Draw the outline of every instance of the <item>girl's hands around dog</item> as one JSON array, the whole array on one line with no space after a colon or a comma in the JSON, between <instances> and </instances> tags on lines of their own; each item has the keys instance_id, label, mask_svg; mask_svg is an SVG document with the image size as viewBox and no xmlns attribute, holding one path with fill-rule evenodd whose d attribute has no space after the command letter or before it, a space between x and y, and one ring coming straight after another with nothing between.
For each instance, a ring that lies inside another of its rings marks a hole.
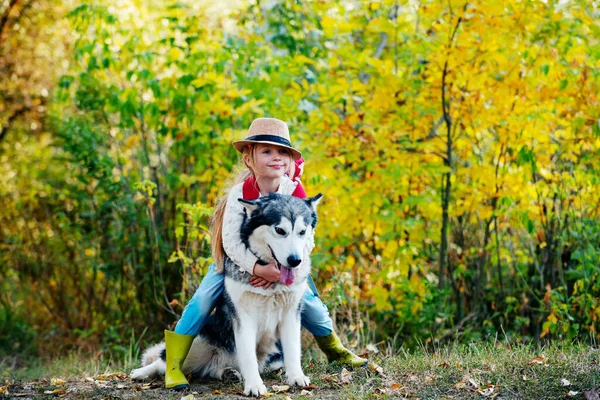
<instances>
[{"instance_id":1,"label":"girl's hands around dog","mask_svg":"<svg viewBox=\"0 0 600 400\"><path fill-rule=\"evenodd\" d=\"M271 264L263 265L256 263L254 267L253 274L249 282L252 286L257 287L263 287L263 289L268 289L273 283L280 280L280 272L276 265L272 263Z\"/></svg>"}]
</instances>

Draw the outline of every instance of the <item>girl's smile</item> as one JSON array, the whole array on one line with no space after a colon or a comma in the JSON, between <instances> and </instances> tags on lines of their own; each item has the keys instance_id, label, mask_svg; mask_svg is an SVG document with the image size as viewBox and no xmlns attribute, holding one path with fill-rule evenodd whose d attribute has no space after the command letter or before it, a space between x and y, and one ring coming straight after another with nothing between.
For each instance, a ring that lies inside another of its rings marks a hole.
<instances>
[{"instance_id":1,"label":"girl's smile","mask_svg":"<svg viewBox=\"0 0 600 400\"><path fill-rule=\"evenodd\" d=\"M275 145L261 143L256 145L255 152L255 160L256 176L272 179L281 178L288 170L292 159L288 150L283 147Z\"/></svg>"}]
</instances>

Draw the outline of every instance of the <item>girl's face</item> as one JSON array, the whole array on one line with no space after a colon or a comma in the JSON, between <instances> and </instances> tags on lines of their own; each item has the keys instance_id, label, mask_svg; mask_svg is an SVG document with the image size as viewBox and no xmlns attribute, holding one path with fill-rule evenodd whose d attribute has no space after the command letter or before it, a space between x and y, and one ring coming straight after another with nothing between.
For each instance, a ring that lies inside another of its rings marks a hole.
<instances>
[{"instance_id":1,"label":"girl's face","mask_svg":"<svg viewBox=\"0 0 600 400\"><path fill-rule=\"evenodd\" d=\"M255 175L273 179L280 178L289 170L292 158L289 152L286 148L275 145L267 144L257 144L254 153Z\"/></svg>"}]
</instances>

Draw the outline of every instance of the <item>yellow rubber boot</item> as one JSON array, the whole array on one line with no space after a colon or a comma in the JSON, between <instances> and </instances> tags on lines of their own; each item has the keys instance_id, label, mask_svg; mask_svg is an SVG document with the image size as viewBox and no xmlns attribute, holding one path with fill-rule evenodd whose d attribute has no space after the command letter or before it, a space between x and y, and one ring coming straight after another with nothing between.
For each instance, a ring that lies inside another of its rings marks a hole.
<instances>
[{"instance_id":1,"label":"yellow rubber boot","mask_svg":"<svg viewBox=\"0 0 600 400\"><path fill-rule=\"evenodd\" d=\"M177 390L181 390L189 388L189 384L184 374L181 369L193 341L194 337L193 335L182 335L171 331L165 330L166 365L165 380L165 387Z\"/></svg>"},{"instance_id":2,"label":"yellow rubber boot","mask_svg":"<svg viewBox=\"0 0 600 400\"><path fill-rule=\"evenodd\" d=\"M341 341L333 330L332 333L326 336L314 337L319 347L327 357L327 358L330 363L335 361L342 364L352 367L359 367L364 365L369 361L356 355L346 348L343 345Z\"/></svg>"}]
</instances>

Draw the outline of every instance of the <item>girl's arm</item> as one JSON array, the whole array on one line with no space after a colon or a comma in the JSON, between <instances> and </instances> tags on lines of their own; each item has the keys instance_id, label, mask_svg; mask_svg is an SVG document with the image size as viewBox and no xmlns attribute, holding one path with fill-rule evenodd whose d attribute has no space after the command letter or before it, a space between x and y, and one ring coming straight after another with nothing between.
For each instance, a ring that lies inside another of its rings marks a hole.
<instances>
[{"instance_id":1,"label":"girl's arm","mask_svg":"<svg viewBox=\"0 0 600 400\"><path fill-rule=\"evenodd\" d=\"M258 259L246 246L243 242L240 236L240 228L243 221L245 210L237 200L242 197L242 185L240 184L233 187L229 193L223 219L223 230L222 239L225 252L230 259L244 271L253 274L254 267Z\"/></svg>"}]
</instances>

